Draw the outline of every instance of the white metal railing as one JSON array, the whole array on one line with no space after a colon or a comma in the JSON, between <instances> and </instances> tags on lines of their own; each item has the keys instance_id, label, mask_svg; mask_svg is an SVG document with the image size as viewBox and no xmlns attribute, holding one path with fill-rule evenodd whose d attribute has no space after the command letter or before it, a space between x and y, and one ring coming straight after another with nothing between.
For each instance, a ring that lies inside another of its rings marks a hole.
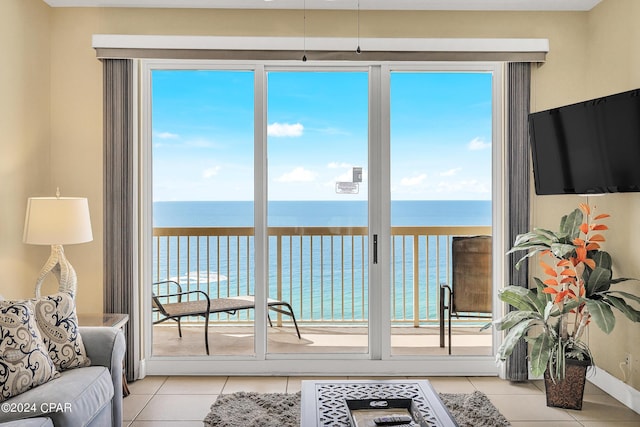
<instances>
[{"instance_id":1,"label":"white metal railing","mask_svg":"<svg viewBox=\"0 0 640 427\"><path fill-rule=\"evenodd\" d=\"M368 292L368 227L269 227L268 297L291 303L299 323L364 324L368 316L367 298ZM154 249L153 258L154 282L170 279L177 281L190 290L204 290L212 298L228 297L253 294L255 286L253 248L254 227L157 227L153 229ZM391 303L392 323L417 326L438 322L438 316L439 283L450 281L451 240L452 236L491 235L491 226L403 226L391 228ZM244 322L252 320L252 312L246 312L233 316L217 313L211 321ZM164 291L155 286L153 292L161 295Z\"/></svg>"}]
</instances>

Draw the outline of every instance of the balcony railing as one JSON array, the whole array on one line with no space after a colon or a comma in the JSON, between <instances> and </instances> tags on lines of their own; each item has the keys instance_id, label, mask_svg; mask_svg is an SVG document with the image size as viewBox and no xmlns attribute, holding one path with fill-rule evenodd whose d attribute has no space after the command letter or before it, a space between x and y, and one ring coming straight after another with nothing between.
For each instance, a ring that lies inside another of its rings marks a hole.
<instances>
[{"instance_id":1,"label":"balcony railing","mask_svg":"<svg viewBox=\"0 0 640 427\"><path fill-rule=\"evenodd\" d=\"M290 302L300 324L365 324L368 317L368 227L268 227L268 278L269 297ZM154 249L154 282L172 278L192 290L204 290L212 298L254 294L255 284L254 270L254 227L159 227L153 229ZM452 236L491 235L491 226L440 226L408 227L404 226L391 228L391 252L389 260L391 267L391 311L393 324L419 326L437 322L438 318L439 283L449 282L451 271L451 240ZM252 311L233 316L217 314L210 320L222 322L247 322L252 320ZM156 287L153 291L157 294L167 293Z\"/></svg>"}]
</instances>

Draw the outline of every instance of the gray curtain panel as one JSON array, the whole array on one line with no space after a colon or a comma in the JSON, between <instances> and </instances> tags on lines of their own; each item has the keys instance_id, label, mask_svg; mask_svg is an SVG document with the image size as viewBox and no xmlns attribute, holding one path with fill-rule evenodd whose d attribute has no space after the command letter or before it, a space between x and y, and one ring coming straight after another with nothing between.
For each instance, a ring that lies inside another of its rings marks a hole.
<instances>
[{"instance_id":1,"label":"gray curtain panel","mask_svg":"<svg viewBox=\"0 0 640 427\"><path fill-rule=\"evenodd\" d=\"M508 243L510 248L518 234L527 232L530 227L530 155L528 131L528 115L530 111L530 63L508 63L508 138L507 142L508 156L508 200L509 214ZM514 350L507 363L507 379L514 381L526 381L528 377L527 356L527 346L525 341L521 340ZM516 270L514 265L522 254L510 254L507 259L508 273L508 283L521 286L528 287L528 269L526 263Z\"/></svg>"},{"instance_id":2,"label":"gray curtain panel","mask_svg":"<svg viewBox=\"0 0 640 427\"><path fill-rule=\"evenodd\" d=\"M135 339L133 326L137 321L137 314L134 306L137 274L135 201L134 151L133 128L134 124L133 109L133 61L128 59L103 59L104 85L104 267L104 313L124 313L130 316L125 330L127 345L126 360L127 380L134 381L137 365L134 348Z\"/></svg>"}]
</instances>

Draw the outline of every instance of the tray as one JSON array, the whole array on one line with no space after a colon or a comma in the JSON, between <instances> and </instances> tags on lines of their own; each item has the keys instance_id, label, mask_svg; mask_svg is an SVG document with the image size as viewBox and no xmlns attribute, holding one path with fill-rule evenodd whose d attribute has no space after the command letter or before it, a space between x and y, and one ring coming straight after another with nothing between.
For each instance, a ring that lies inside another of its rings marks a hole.
<instances>
[{"instance_id":1,"label":"tray","mask_svg":"<svg viewBox=\"0 0 640 427\"><path fill-rule=\"evenodd\" d=\"M428 427L428 426L412 399L345 399L345 403L347 407L351 427L378 427L373 420L377 417L395 415L409 415L413 419L412 423L401 426Z\"/></svg>"}]
</instances>

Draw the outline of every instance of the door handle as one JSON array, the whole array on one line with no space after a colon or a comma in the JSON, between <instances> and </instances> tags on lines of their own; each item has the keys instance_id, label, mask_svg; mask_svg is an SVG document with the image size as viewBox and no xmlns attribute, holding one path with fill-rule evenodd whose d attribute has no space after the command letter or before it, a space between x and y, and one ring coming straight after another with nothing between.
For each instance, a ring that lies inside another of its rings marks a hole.
<instances>
[{"instance_id":1,"label":"door handle","mask_svg":"<svg viewBox=\"0 0 640 427\"><path fill-rule=\"evenodd\" d=\"M377 264L378 262L378 256L377 252L378 246L378 241L377 243L378 238L377 234L374 234L373 237L373 264Z\"/></svg>"}]
</instances>

